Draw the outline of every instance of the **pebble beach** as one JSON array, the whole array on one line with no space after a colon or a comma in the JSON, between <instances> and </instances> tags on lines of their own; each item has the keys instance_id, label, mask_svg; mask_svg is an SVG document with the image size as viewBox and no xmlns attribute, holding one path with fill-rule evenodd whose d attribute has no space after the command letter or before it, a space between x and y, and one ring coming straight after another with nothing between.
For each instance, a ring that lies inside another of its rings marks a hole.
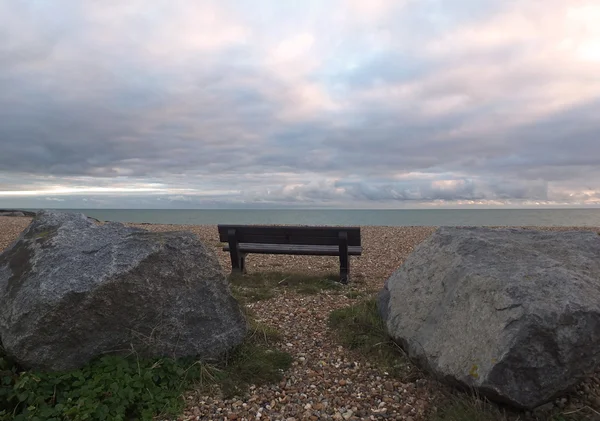
<instances>
[{"instance_id":1,"label":"pebble beach","mask_svg":"<svg viewBox=\"0 0 600 421\"><path fill-rule=\"evenodd\" d=\"M331 310L356 304L356 300L344 294L323 292L315 295L304 295L289 290L268 299L248 305L260 321L279 330L284 338L279 346L294 356L294 364L280 383L251 388L247 398L224 400L192 391L185 396L186 408L179 420L329 420L387 419L412 421L427 420L426 415L434 410L445 387L421 373L403 381L393 378L339 345L326 323ZM381 227L367 226L361 228L363 255L351 258L351 284L343 287L366 296L375 294L387 279L402 263L415 247L435 231L436 227ZM251 255L247 257L247 272L289 272L322 275L340 272L338 257L269 255ZM191 231L212 248L227 273L230 268L229 254L222 251L216 226L127 224L152 231ZM594 377L584 382L572 401L558 401L557 405L571 405L573 410L585 406L600 408L600 382ZM26 217L0 217L0 250L5 250L31 221ZM570 227L534 227L538 229L564 231L578 228ZM600 228L579 228L600 232Z\"/></svg>"}]
</instances>

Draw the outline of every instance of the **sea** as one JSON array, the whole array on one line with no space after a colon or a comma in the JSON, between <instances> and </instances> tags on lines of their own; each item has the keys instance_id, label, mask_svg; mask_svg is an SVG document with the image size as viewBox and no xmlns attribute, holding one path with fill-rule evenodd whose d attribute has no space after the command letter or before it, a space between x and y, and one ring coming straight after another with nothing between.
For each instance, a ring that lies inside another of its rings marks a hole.
<instances>
[{"instance_id":1,"label":"sea","mask_svg":"<svg viewBox=\"0 0 600 421\"><path fill-rule=\"evenodd\" d=\"M138 209L61 209L61 211L79 212L103 221L131 222L140 223L200 225L233 224L279 224L312 225L365 226L583 226L600 227L600 208L572 209L546 209L403 209L399 210L385 209L370 210L362 209L201 209L188 210Z\"/></svg>"}]
</instances>

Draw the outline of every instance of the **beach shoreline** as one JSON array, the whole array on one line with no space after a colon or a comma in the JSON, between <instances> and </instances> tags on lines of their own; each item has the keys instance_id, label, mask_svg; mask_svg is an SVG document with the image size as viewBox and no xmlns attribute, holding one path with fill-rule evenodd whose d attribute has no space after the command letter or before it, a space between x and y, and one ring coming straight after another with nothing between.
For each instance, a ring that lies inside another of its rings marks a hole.
<instances>
[{"instance_id":1,"label":"beach shoreline","mask_svg":"<svg viewBox=\"0 0 600 421\"><path fill-rule=\"evenodd\" d=\"M438 227L400 227L362 226L361 231L363 255L350 257L351 281L339 291L307 295L283 288L270 298L246 304L247 308L258 320L279 332L283 338L278 347L292 355L294 362L280 383L252 388L249 395L243 398L224 399L218 396L205 394L200 390L191 390L185 394L185 410L176 420L221 419L255 419L259 412L263 420L333 419L375 419L373 410L384 411L387 417L398 420L429 421L429 415L443 404L452 389L421 372L417 378L403 381L388 375L339 344L328 323L331 311L354 305L359 301L354 297L371 298L383 287L385 281L403 262L416 246L430 236ZM339 273L339 261L337 257L318 256L250 255L247 259L248 273L301 273L307 275L326 275ZM225 274L229 273L231 266L229 253L222 250L216 225L125 224L156 232L173 231L189 231L197 235L217 256ZM9 246L29 224L31 217L0 217L0 252ZM582 386L592 390L571 406L576 411L600 398L600 389L592 389L598 375ZM556 231L589 230L600 233L600 228L580 227L529 227L535 229ZM267 408L263 402L270 402Z\"/></svg>"},{"instance_id":2,"label":"beach shoreline","mask_svg":"<svg viewBox=\"0 0 600 421\"><path fill-rule=\"evenodd\" d=\"M364 253L360 256L352 256L350 260L351 279L357 287L362 286L368 289L381 288L386 279L398 268L415 247L431 235L439 227L429 226L361 226L361 239ZM335 256L310 256L249 254L247 258L247 272L283 272L304 273L312 275L339 273L339 259ZM155 232L176 231L188 231L194 233L208 246L212 248L225 272L229 272L231 265L229 253L222 250L216 225L151 224L147 223L126 223L124 224ZM31 217L8 217L0 216L0 253L15 240L31 221ZM531 226L515 228L555 231L586 230L600 233L600 227Z\"/></svg>"}]
</instances>

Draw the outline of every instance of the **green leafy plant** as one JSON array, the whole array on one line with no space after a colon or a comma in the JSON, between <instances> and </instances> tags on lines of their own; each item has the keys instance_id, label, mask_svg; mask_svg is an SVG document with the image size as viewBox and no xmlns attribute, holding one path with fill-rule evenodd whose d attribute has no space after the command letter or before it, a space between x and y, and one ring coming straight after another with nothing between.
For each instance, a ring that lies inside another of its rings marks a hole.
<instances>
[{"instance_id":1,"label":"green leafy plant","mask_svg":"<svg viewBox=\"0 0 600 421\"><path fill-rule=\"evenodd\" d=\"M0 420L95 420L105 419L122 420L135 419L150 420L155 415L161 413L173 414L180 410L182 402L180 396L182 391L197 375L198 365L190 361L176 361L169 359L145 360L112 356L105 356L95 360L78 370L48 373L31 371L21 371L14 365L12 370L16 374L8 381L3 381L1 394L7 406L0 414Z\"/></svg>"},{"instance_id":2,"label":"green leafy plant","mask_svg":"<svg viewBox=\"0 0 600 421\"><path fill-rule=\"evenodd\" d=\"M252 321L249 326L250 333L243 343L219 361L208 363L190 358L176 360L167 358L153 359L142 359L135 356L103 356L76 370L49 373L23 370L3 353L0 354L0 421L22 421L145 420L151 420L158 415L174 415L180 412L184 403L182 393L194 387L217 387L227 396L242 395L250 384L258 385L279 380L284 372L291 364L293 357L272 347L280 335L273 329Z\"/></svg>"}]
</instances>

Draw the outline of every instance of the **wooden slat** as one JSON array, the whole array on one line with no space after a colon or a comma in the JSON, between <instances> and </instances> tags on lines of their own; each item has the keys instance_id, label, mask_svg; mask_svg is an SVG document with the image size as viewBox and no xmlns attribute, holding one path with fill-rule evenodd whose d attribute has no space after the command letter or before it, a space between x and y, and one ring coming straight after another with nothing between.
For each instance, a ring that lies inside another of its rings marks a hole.
<instances>
[{"instance_id":1,"label":"wooden slat","mask_svg":"<svg viewBox=\"0 0 600 421\"><path fill-rule=\"evenodd\" d=\"M249 243L288 244L314 244L335 245L339 243L339 232L347 232L348 244L351 246L361 246L360 231L360 227L314 227L292 226L274 226L252 225L218 225L220 242L227 242L227 233L229 229L235 229L238 238L240 242Z\"/></svg>"},{"instance_id":2,"label":"wooden slat","mask_svg":"<svg viewBox=\"0 0 600 421\"><path fill-rule=\"evenodd\" d=\"M241 252L246 253L273 254L285 254L308 255L320 255L335 256L339 255L339 246L323 245L299 245L277 244L266 244L240 243L239 248ZM348 251L349 255L362 255L362 246L349 246ZM223 247L223 251L229 251L229 246Z\"/></svg>"},{"instance_id":3,"label":"wooden slat","mask_svg":"<svg viewBox=\"0 0 600 421\"><path fill-rule=\"evenodd\" d=\"M286 236L262 235L250 235L242 231L240 235L240 241L247 243L283 244L304 244L311 245L309 244L324 245L336 245L340 242L337 238L333 237L300 236L295 234Z\"/></svg>"}]
</instances>

